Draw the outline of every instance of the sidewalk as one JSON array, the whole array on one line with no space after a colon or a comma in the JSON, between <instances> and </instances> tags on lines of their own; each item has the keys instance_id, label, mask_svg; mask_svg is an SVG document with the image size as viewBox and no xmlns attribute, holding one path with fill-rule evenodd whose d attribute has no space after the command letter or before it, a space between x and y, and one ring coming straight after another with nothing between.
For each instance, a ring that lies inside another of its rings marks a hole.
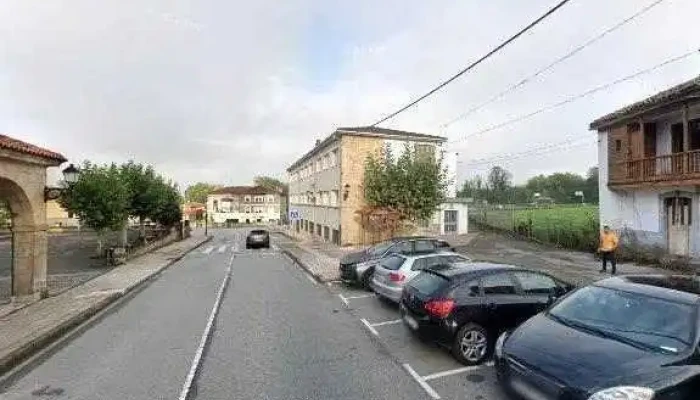
<instances>
[{"instance_id":1,"label":"sidewalk","mask_svg":"<svg viewBox=\"0 0 700 400\"><path fill-rule=\"evenodd\" d=\"M6 372L20 361L96 313L114 301L154 276L183 257L187 253L210 239L201 234L164 247L135 259L100 276L57 296L38 301L19 309L8 306L0 308L0 374Z\"/></svg>"},{"instance_id":2,"label":"sidewalk","mask_svg":"<svg viewBox=\"0 0 700 400\"><path fill-rule=\"evenodd\" d=\"M329 243L318 240L308 239L299 239L293 237L283 230L277 230L276 232L284 236L285 240L277 240L277 243L281 250L321 282L335 281L340 279L339 266L340 259L346 254L360 250L369 246L351 247L342 247ZM476 235L468 234L469 235L449 236L439 236L440 239L444 239L457 248L463 247L469 244Z\"/></svg>"}]
</instances>

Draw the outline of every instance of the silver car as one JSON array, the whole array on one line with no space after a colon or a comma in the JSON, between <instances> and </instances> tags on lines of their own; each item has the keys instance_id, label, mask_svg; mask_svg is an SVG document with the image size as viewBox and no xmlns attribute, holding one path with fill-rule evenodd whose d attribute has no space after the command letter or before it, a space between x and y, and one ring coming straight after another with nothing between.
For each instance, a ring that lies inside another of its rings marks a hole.
<instances>
[{"instance_id":1,"label":"silver car","mask_svg":"<svg viewBox=\"0 0 700 400\"><path fill-rule=\"evenodd\" d=\"M403 288L405 284L416 276L423 270L458 263L467 263L472 261L469 258L461 254L450 252L444 252L440 253L435 253L419 255L406 255L396 254L385 257L376 265L373 277L370 283L372 290L379 296L390 300L397 303L400 302Z\"/></svg>"}]
</instances>

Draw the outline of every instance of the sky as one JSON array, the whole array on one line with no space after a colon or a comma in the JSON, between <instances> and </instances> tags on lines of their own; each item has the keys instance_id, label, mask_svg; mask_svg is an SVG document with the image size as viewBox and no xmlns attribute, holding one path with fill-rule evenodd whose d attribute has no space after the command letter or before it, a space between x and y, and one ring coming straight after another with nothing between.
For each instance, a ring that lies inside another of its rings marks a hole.
<instances>
[{"instance_id":1,"label":"sky","mask_svg":"<svg viewBox=\"0 0 700 400\"><path fill-rule=\"evenodd\" d=\"M285 169L338 126L367 126L412 100L473 61L553 6L556 0L446 0L435 2L412 0L355 1L315 0L261 1L218 0L2 0L0 10L0 132L63 153L70 161L121 162L131 159L151 165L183 187L201 181L232 185L248 184L256 174L286 179ZM700 47L693 30L700 7L696 0L668 0L513 92L448 126L444 124L553 61L656 0L575 0L503 50L432 97L381 126L447 136L449 150L459 152L458 180L487 172L496 157L519 183L534 175L562 171L582 173L597 163L596 134L587 129L593 119L700 74L700 53L585 98L525 120L478 135L474 133L647 68ZM514 156L530 149L569 140L573 145L528 157ZM60 174L58 169L51 170L52 179Z\"/></svg>"}]
</instances>

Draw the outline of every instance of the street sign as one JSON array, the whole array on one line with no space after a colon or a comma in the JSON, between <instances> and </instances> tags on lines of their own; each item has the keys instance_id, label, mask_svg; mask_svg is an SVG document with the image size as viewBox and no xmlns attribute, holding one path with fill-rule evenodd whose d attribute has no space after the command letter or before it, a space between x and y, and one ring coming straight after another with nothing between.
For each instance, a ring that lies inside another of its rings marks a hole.
<instances>
[{"instance_id":1,"label":"street sign","mask_svg":"<svg viewBox=\"0 0 700 400\"><path fill-rule=\"evenodd\" d=\"M289 212L289 219L292 220L296 220L300 219L300 215L298 210L294 209L291 209Z\"/></svg>"}]
</instances>

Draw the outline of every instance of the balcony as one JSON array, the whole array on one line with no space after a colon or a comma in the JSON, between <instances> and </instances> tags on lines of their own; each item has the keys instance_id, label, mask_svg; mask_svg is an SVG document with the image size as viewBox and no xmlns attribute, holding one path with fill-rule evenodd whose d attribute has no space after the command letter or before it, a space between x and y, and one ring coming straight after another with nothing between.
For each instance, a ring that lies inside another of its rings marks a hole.
<instances>
[{"instance_id":1,"label":"balcony","mask_svg":"<svg viewBox=\"0 0 700 400\"><path fill-rule=\"evenodd\" d=\"M663 186L686 185L700 185L700 149L692 151L642 158L615 163L611 165L609 180L609 186Z\"/></svg>"}]
</instances>

